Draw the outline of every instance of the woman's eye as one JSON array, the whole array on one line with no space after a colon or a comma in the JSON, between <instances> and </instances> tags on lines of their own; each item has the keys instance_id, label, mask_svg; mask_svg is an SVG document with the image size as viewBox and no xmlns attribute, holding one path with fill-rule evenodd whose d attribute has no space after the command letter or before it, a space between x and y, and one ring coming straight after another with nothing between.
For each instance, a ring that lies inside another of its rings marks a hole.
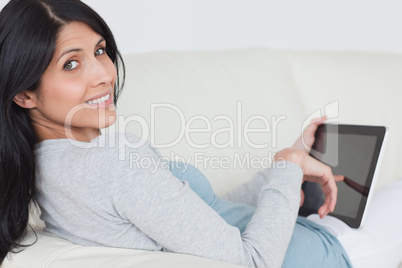
<instances>
[{"instance_id":1,"label":"woman's eye","mask_svg":"<svg viewBox=\"0 0 402 268\"><path fill-rule=\"evenodd\" d=\"M74 69L78 67L79 64L78 61L74 60L70 61L69 61L64 65L64 69L68 71L74 70Z\"/></svg>"},{"instance_id":2,"label":"woman's eye","mask_svg":"<svg viewBox=\"0 0 402 268\"><path fill-rule=\"evenodd\" d=\"M102 55L106 53L106 48L100 48L95 52L95 56L97 56Z\"/></svg>"}]
</instances>

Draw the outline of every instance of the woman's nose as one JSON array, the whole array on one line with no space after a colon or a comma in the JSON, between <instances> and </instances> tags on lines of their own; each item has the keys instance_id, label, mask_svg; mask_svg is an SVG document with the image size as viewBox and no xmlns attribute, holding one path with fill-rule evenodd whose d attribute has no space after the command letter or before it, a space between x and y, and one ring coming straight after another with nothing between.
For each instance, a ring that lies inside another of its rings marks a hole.
<instances>
[{"instance_id":1,"label":"woman's nose","mask_svg":"<svg viewBox=\"0 0 402 268\"><path fill-rule=\"evenodd\" d=\"M101 59L95 58L90 65L90 69L91 85L93 87L95 87L99 85L108 85L108 84L112 85L113 81L115 80L116 74L116 69L112 61L108 58Z\"/></svg>"}]
</instances>

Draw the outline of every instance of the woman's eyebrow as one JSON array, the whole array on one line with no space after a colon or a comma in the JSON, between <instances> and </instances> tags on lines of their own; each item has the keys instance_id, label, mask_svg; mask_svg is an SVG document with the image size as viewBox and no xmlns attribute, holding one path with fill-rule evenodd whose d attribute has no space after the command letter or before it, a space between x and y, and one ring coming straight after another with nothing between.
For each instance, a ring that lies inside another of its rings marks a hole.
<instances>
[{"instance_id":1,"label":"woman's eyebrow","mask_svg":"<svg viewBox=\"0 0 402 268\"><path fill-rule=\"evenodd\" d=\"M97 43L95 47L99 46L98 45L104 41L106 40L103 38L101 38Z\"/></svg>"},{"instance_id":2,"label":"woman's eyebrow","mask_svg":"<svg viewBox=\"0 0 402 268\"><path fill-rule=\"evenodd\" d=\"M56 62L57 62L65 55L72 52L79 52L83 50L79 48L72 48L74 49L70 49L63 52L57 60ZM95 47L96 47L106 39L102 38L96 43Z\"/></svg>"},{"instance_id":3,"label":"woman's eyebrow","mask_svg":"<svg viewBox=\"0 0 402 268\"><path fill-rule=\"evenodd\" d=\"M59 57L56 62L58 62L63 56L72 52L79 52L83 50L78 48L72 48L74 49L70 49L63 52Z\"/></svg>"}]
</instances>

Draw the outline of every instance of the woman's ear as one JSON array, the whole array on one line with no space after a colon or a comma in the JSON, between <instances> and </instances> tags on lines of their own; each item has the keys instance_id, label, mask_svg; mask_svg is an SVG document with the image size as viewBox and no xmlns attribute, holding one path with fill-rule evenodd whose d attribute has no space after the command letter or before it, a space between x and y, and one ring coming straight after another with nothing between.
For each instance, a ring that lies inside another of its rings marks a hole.
<instances>
[{"instance_id":1,"label":"woman's ear","mask_svg":"<svg viewBox=\"0 0 402 268\"><path fill-rule=\"evenodd\" d=\"M23 108L29 109L37 107L36 106L36 97L32 91L24 91L22 92L17 94L13 99L16 104Z\"/></svg>"}]
</instances>

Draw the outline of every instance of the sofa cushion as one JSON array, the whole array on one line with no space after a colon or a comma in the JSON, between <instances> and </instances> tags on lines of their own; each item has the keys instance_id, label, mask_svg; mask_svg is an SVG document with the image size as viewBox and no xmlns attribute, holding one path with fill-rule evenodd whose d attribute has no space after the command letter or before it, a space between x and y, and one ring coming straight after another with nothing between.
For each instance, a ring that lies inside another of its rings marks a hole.
<instances>
[{"instance_id":1,"label":"sofa cushion","mask_svg":"<svg viewBox=\"0 0 402 268\"><path fill-rule=\"evenodd\" d=\"M127 249L76 245L70 242L57 237L47 232L41 231L37 231L37 242L19 253L15 254L9 254L2 264L1 268L24 268L28 267L43 268L50 268L54 267L61 268L99 268L103 267L108 268L151 267L181 267L185 268L190 267L242 267L237 265L207 259L189 255L151 251ZM36 240L33 232L30 232L24 242L28 244Z\"/></svg>"}]
</instances>

